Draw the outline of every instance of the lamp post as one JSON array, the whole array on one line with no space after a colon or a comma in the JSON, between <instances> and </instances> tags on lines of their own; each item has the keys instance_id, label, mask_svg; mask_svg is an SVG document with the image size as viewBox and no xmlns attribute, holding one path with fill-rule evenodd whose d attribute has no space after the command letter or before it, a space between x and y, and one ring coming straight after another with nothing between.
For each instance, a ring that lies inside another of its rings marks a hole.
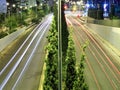
<instances>
[{"instance_id":1,"label":"lamp post","mask_svg":"<svg viewBox=\"0 0 120 90\"><path fill-rule=\"evenodd\" d=\"M21 12L20 10L21 19L22 21L22 7L21 5L20 8Z\"/></svg>"},{"instance_id":2,"label":"lamp post","mask_svg":"<svg viewBox=\"0 0 120 90\"><path fill-rule=\"evenodd\" d=\"M10 18L10 12L9 3L7 1L6 5L7 3L7 9L8 15Z\"/></svg>"},{"instance_id":3,"label":"lamp post","mask_svg":"<svg viewBox=\"0 0 120 90\"><path fill-rule=\"evenodd\" d=\"M11 5L13 6L14 9L16 5L15 4Z\"/></svg>"},{"instance_id":4,"label":"lamp post","mask_svg":"<svg viewBox=\"0 0 120 90\"><path fill-rule=\"evenodd\" d=\"M15 10L16 5L14 4L13 3L12 8L13 6L12 13L16 13Z\"/></svg>"},{"instance_id":5,"label":"lamp post","mask_svg":"<svg viewBox=\"0 0 120 90\"><path fill-rule=\"evenodd\" d=\"M36 16L37 18L37 4L35 4L35 8Z\"/></svg>"},{"instance_id":6,"label":"lamp post","mask_svg":"<svg viewBox=\"0 0 120 90\"><path fill-rule=\"evenodd\" d=\"M62 90L62 38L61 25L61 0L58 0L58 79L59 81L58 86L58 90Z\"/></svg>"}]
</instances>

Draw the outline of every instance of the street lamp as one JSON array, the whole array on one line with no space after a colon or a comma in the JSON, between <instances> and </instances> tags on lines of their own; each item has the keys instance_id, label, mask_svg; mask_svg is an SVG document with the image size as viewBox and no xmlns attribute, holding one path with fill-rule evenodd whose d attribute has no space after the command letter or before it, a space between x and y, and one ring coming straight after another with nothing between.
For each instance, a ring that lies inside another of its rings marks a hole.
<instances>
[{"instance_id":1,"label":"street lamp","mask_svg":"<svg viewBox=\"0 0 120 90\"><path fill-rule=\"evenodd\" d=\"M12 8L13 6L12 13L17 13L13 10L15 10L16 5L14 4L13 3Z\"/></svg>"},{"instance_id":2,"label":"street lamp","mask_svg":"<svg viewBox=\"0 0 120 90\"><path fill-rule=\"evenodd\" d=\"M20 9L22 9L22 6L20 6Z\"/></svg>"},{"instance_id":3,"label":"street lamp","mask_svg":"<svg viewBox=\"0 0 120 90\"><path fill-rule=\"evenodd\" d=\"M37 18L37 4L35 4L35 8L36 16Z\"/></svg>"},{"instance_id":4,"label":"street lamp","mask_svg":"<svg viewBox=\"0 0 120 90\"><path fill-rule=\"evenodd\" d=\"M42 6L44 4L41 3L40 5Z\"/></svg>"},{"instance_id":5,"label":"street lamp","mask_svg":"<svg viewBox=\"0 0 120 90\"><path fill-rule=\"evenodd\" d=\"M9 6L9 3L7 1L7 6Z\"/></svg>"},{"instance_id":6,"label":"street lamp","mask_svg":"<svg viewBox=\"0 0 120 90\"><path fill-rule=\"evenodd\" d=\"M7 1L6 5L7 4L7 11L10 18L10 7L8 7L10 5Z\"/></svg>"},{"instance_id":7,"label":"street lamp","mask_svg":"<svg viewBox=\"0 0 120 90\"><path fill-rule=\"evenodd\" d=\"M16 5L14 4L11 6L16 7Z\"/></svg>"},{"instance_id":8,"label":"street lamp","mask_svg":"<svg viewBox=\"0 0 120 90\"><path fill-rule=\"evenodd\" d=\"M29 7L32 8L32 6Z\"/></svg>"},{"instance_id":9,"label":"street lamp","mask_svg":"<svg viewBox=\"0 0 120 90\"><path fill-rule=\"evenodd\" d=\"M37 5L38 4L35 4L35 8Z\"/></svg>"},{"instance_id":10,"label":"street lamp","mask_svg":"<svg viewBox=\"0 0 120 90\"><path fill-rule=\"evenodd\" d=\"M62 37L61 24L61 0L58 0L58 81L59 79L58 86L58 90L62 90Z\"/></svg>"},{"instance_id":11,"label":"street lamp","mask_svg":"<svg viewBox=\"0 0 120 90\"><path fill-rule=\"evenodd\" d=\"M27 8L27 6L25 6L25 11Z\"/></svg>"},{"instance_id":12,"label":"street lamp","mask_svg":"<svg viewBox=\"0 0 120 90\"><path fill-rule=\"evenodd\" d=\"M20 7L21 12L20 10L21 17L21 21L22 19L22 8L24 7L20 6Z\"/></svg>"}]
</instances>

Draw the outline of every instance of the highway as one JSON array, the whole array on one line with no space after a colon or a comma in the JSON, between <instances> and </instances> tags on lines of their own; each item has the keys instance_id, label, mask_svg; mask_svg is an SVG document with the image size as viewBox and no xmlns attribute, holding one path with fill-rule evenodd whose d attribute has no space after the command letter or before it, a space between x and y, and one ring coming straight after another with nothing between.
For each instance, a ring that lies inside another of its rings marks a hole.
<instances>
[{"instance_id":1,"label":"highway","mask_svg":"<svg viewBox=\"0 0 120 90\"><path fill-rule=\"evenodd\" d=\"M86 56L85 65L85 77L89 87L89 90L120 90L120 57L116 58L116 57L113 53L115 52L109 52L111 51L107 49L109 48L105 45L105 43L100 40L97 36L98 35L94 35L91 30L88 29L90 28L85 27L85 23L78 18L74 15L72 17L72 14L66 14L66 19L68 26L73 28L72 32L72 36L75 44L77 60L77 65L79 65L80 56L82 51L83 44L87 41L89 42L89 43L85 51Z\"/></svg>"},{"instance_id":2,"label":"highway","mask_svg":"<svg viewBox=\"0 0 120 90\"><path fill-rule=\"evenodd\" d=\"M38 88L41 72L42 74L42 69L44 60L44 56L45 54L44 49L46 42L46 33L48 32L50 25L52 21L52 14L50 14L33 30L32 31L19 47L13 55L12 53L12 55L8 61L2 68L0 72L0 90L38 90Z\"/></svg>"}]
</instances>

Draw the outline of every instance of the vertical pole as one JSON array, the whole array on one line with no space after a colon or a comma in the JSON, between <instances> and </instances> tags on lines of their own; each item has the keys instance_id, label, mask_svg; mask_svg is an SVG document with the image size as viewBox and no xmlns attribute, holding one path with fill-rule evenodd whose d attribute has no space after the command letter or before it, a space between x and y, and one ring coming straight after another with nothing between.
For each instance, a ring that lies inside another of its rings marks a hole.
<instances>
[{"instance_id":1,"label":"vertical pole","mask_svg":"<svg viewBox=\"0 0 120 90\"><path fill-rule=\"evenodd\" d=\"M58 0L58 80L59 78L58 86L58 90L62 90L62 38L61 25L61 0Z\"/></svg>"}]
</instances>

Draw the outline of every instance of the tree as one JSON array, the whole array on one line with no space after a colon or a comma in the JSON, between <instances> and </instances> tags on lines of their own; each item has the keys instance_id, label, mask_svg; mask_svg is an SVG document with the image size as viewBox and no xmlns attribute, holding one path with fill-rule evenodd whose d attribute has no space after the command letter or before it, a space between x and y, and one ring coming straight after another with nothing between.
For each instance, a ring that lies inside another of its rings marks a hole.
<instances>
[{"instance_id":1,"label":"tree","mask_svg":"<svg viewBox=\"0 0 120 90\"><path fill-rule=\"evenodd\" d=\"M58 42L58 37L56 28L55 21L53 20L50 30L48 37L47 36L49 44L48 45L46 48L47 52L46 66L45 79L43 89L44 90L58 90L58 65L57 60L58 62L57 58L58 60L58 50L57 52L58 48L58 45L57 40Z\"/></svg>"},{"instance_id":2,"label":"tree","mask_svg":"<svg viewBox=\"0 0 120 90\"><path fill-rule=\"evenodd\" d=\"M61 27L62 33L62 46L63 56L63 60L64 62L64 58L65 58L68 45L68 39L69 33L67 27L65 16L64 11L64 1L62 1L61 5L62 3L61 10L61 16L62 26L61 24L62 29Z\"/></svg>"},{"instance_id":3,"label":"tree","mask_svg":"<svg viewBox=\"0 0 120 90\"><path fill-rule=\"evenodd\" d=\"M88 90L88 86L85 81L84 72L85 65L84 67L85 59L85 53L84 53L86 48L87 48L88 43L87 42L83 45L82 49L83 53L82 52L80 63L78 69L77 76L76 74L76 79L74 83L74 87L73 90Z\"/></svg>"},{"instance_id":4,"label":"tree","mask_svg":"<svg viewBox=\"0 0 120 90\"><path fill-rule=\"evenodd\" d=\"M69 37L68 47L67 52L66 62L67 66L66 71L66 78L65 83L66 87L65 85L65 90L72 90L73 88L74 82L76 78L76 67L75 69L76 62L75 51L74 44L71 37Z\"/></svg>"}]
</instances>

